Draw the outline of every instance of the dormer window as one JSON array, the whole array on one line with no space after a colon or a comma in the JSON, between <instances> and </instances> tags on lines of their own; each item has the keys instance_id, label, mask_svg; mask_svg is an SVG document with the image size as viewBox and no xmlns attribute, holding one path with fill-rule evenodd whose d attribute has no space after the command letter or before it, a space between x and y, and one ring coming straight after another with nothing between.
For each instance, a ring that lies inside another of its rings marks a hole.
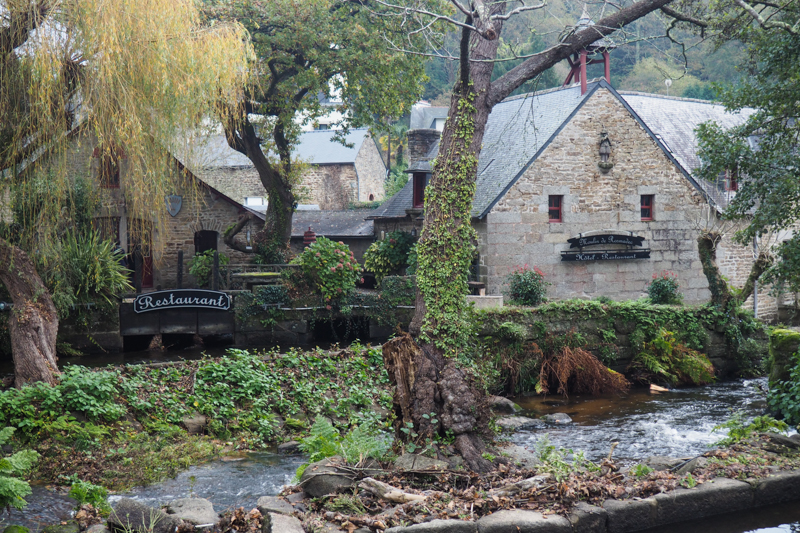
<instances>
[{"instance_id":1,"label":"dormer window","mask_svg":"<svg viewBox=\"0 0 800 533\"><path fill-rule=\"evenodd\" d=\"M428 181L428 173L413 173L413 200L412 204L413 208L417 208L420 209L424 207L424 191Z\"/></svg>"}]
</instances>

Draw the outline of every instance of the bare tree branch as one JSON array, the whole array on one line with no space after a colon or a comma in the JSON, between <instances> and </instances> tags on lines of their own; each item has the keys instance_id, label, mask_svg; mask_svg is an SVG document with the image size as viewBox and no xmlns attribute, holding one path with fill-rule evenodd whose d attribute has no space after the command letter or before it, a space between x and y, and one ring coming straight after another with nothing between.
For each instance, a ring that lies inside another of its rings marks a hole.
<instances>
[{"instance_id":1,"label":"bare tree branch","mask_svg":"<svg viewBox=\"0 0 800 533\"><path fill-rule=\"evenodd\" d=\"M734 0L736 4L743 8L747 13L765 29L781 29L797 37L800 26L800 20L793 26L781 21L770 21L766 19L749 4L742 0Z\"/></svg>"},{"instance_id":2,"label":"bare tree branch","mask_svg":"<svg viewBox=\"0 0 800 533\"><path fill-rule=\"evenodd\" d=\"M491 18L494 20L507 20L513 16L526 11L541 9L548 5L546 0L544 0L542 3L534 5L524 5L518 8L514 9L508 13L503 15L499 14L493 15Z\"/></svg>"}]
</instances>

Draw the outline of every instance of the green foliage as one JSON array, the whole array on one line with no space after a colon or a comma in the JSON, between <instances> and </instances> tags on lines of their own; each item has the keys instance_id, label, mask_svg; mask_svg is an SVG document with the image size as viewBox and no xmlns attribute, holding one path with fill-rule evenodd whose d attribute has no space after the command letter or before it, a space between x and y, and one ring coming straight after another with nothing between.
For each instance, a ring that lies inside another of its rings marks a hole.
<instances>
[{"instance_id":1,"label":"green foliage","mask_svg":"<svg viewBox=\"0 0 800 533\"><path fill-rule=\"evenodd\" d=\"M631 470L634 476L638 478L642 478L647 476L653 472L654 472L654 469L645 464L638 463Z\"/></svg>"},{"instance_id":2,"label":"green foliage","mask_svg":"<svg viewBox=\"0 0 800 533\"><path fill-rule=\"evenodd\" d=\"M416 239L409 234L401 231L394 231L385 235L385 239L374 242L367 250L364 255L364 265L365 269L375 274L376 280L379 284L385 276L398 271L407 265L409 251Z\"/></svg>"},{"instance_id":3,"label":"green foliage","mask_svg":"<svg viewBox=\"0 0 800 533\"><path fill-rule=\"evenodd\" d=\"M534 453L541 464L537 465L537 471L550 473L560 482L568 478L570 474L574 473L589 472L600 472L600 466L585 459L583 452L574 452L570 449L556 449L549 440L549 436L546 432L535 443ZM568 460L568 456L572 456L572 464Z\"/></svg>"},{"instance_id":4,"label":"green foliage","mask_svg":"<svg viewBox=\"0 0 800 533\"><path fill-rule=\"evenodd\" d=\"M117 403L118 385L118 375L117 371L92 372L82 366L69 366L63 371L60 382L56 388L67 411L78 411L83 413L92 421L104 420L110 422L118 420L124 416L126 411L125 407Z\"/></svg>"},{"instance_id":5,"label":"green foliage","mask_svg":"<svg viewBox=\"0 0 800 533\"><path fill-rule=\"evenodd\" d=\"M214 260L215 250L207 250L204 252L195 254L189 261L188 265L190 274L195 277L197 283L200 287L209 288L212 284L212 279ZM224 267L229 264L230 259L226 254L219 253L219 275L223 276Z\"/></svg>"},{"instance_id":6,"label":"green foliage","mask_svg":"<svg viewBox=\"0 0 800 533\"><path fill-rule=\"evenodd\" d=\"M341 456L347 463L356 464L368 458L381 459L388 451L391 445L391 439L374 427L365 422L359 425L342 437L329 421L323 417L317 417L310 430L310 434L300 440L300 449L309 456L308 463L316 462L328 457ZM302 477L302 471L298 469L297 477ZM306 465L300 466L304 471Z\"/></svg>"},{"instance_id":7,"label":"green foliage","mask_svg":"<svg viewBox=\"0 0 800 533\"><path fill-rule=\"evenodd\" d=\"M407 167L407 161L401 160L396 162L386 179L385 186L385 198L388 199L396 194L405 187L409 179L409 174L405 171Z\"/></svg>"},{"instance_id":8,"label":"green foliage","mask_svg":"<svg viewBox=\"0 0 800 533\"><path fill-rule=\"evenodd\" d=\"M408 266L406 270L406 275L411 276L415 276L418 266L417 242L415 242L411 247L409 251L407 260Z\"/></svg>"},{"instance_id":9,"label":"green foliage","mask_svg":"<svg viewBox=\"0 0 800 533\"><path fill-rule=\"evenodd\" d=\"M682 296L679 291L679 285L677 275L672 272L667 271L663 271L658 274L653 273L653 278L651 282L647 287L648 295L652 303L657 304L680 304L682 301Z\"/></svg>"},{"instance_id":10,"label":"green foliage","mask_svg":"<svg viewBox=\"0 0 800 533\"><path fill-rule=\"evenodd\" d=\"M800 352L793 354L793 365L789 371L789 379L775 383L771 383L767 399L768 404L771 411L777 414L790 424L796 425L800 425Z\"/></svg>"},{"instance_id":11,"label":"green foliage","mask_svg":"<svg viewBox=\"0 0 800 533\"><path fill-rule=\"evenodd\" d=\"M300 256L293 261L300 265L304 273L312 282L317 291L321 294L326 301L337 301L349 295L355 288L356 284L361 278L361 269L349 247L340 241L336 242L324 237L318 237L316 242L307 247Z\"/></svg>"},{"instance_id":12,"label":"green foliage","mask_svg":"<svg viewBox=\"0 0 800 533\"><path fill-rule=\"evenodd\" d=\"M91 303L104 303L108 305L114 303L117 295L134 290L128 279L128 270L120 264L124 254L111 240L102 240L98 232L90 230L81 233L70 230L65 233L60 240L42 248L44 253L36 256L37 269L49 290L61 318L70 314L74 306L81 306Z\"/></svg>"},{"instance_id":13,"label":"green foliage","mask_svg":"<svg viewBox=\"0 0 800 533\"><path fill-rule=\"evenodd\" d=\"M513 303L520 305L531 306L536 306L546 301L546 287L552 284L544 280L544 273L537 267L531 269L526 265L523 267L515 267L508 277L509 291L509 296Z\"/></svg>"},{"instance_id":14,"label":"green foliage","mask_svg":"<svg viewBox=\"0 0 800 533\"><path fill-rule=\"evenodd\" d=\"M786 423L775 419L767 415L760 416L753 418L750 422L746 423L742 411L738 411L733 414L731 418L724 423L715 426L711 432L718 432L723 430L727 430L727 436L713 444L715 446L730 446L750 437L757 433L770 432L786 434L788 427Z\"/></svg>"},{"instance_id":15,"label":"green foliage","mask_svg":"<svg viewBox=\"0 0 800 533\"><path fill-rule=\"evenodd\" d=\"M104 487L87 481L83 481L77 478L77 476L73 476L70 490L68 495L77 501L78 506L89 504L100 510L104 514L110 513L112 509L107 500L109 495L108 490Z\"/></svg>"},{"instance_id":16,"label":"green foliage","mask_svg":"<svg viewBox=\"0 0 800 533\"><path fill-rule=\"evenodd\" d=\"M764 273L761 284L781 284L784 292L797 292L800 288L800 234L790 231L799 221L798 199L800 195L800 155L796 149L800 123L796 119L800 114L800 80L786 74L800 69L800 37L779 27L783 22L792 27L800 14L800 7L794 2L770 15L770 28L742 22L750 19L746 16L736 17L734 13L715 19L715 23L723 28L727 37L744 42L747 57L738 66L746 73L737 84L724 84L719 92L720 101L732 112L748 108L757 110L740 126L725 130L711 121L697 128L700 158L703 163L699 171L700 177L715 184L723 171L732 171L740 178L738 191L726 211L726 217L743 221L747 226L735 235L735 240L744 245L750 245L754 239L785 231L790 235L771 250L777 259Z\"/></svg>"},{"instance_id":17,"label":"green foliage","mask_svg":"<svg viewBox=\"0 0 800 533\"><path fill-rule=\"evenodd\" d=\"M10 507L21 509L28 504L23 498L31 493L31 489L28 483L19 478L26 475L39 458L39 454L31 450L22 450L0 460L0 504L3 508ZM14 427L6 427L0 431L0 445L7 443L15 431Z\"/></svg>"},{"instance_id":18,"label":"green foliage","mask_svg":"<svg viewBox=\"0 0 800 533\"><path fill-rule=\"evenodd\" d=\"M382 279L380 286L381 293L380 298L382 302L390 307L394 307L400 305L414 305L416 296L415 280L413 276L387 276Z\"/></svg>"},{"instance_id":19,"label":"green foliage","mask_svg":"<svg viewBox=\"0 0 800 533\"><path fill-rule=\"evenodd\" d=\"M291 251L287 243L281 242L277 240L268 240L262 243L257 243L255 247L255 255L254 262L257 264L287 264L291 258Z\"/></svg>"},{"instance_id":20,"label":"green foliage","mask_svg":"<svg viewBox=\"0 0 800 533\"><path fill-rule=\"evenodd\" d=\"M635 356L629 368L635 374L637 379L642 381L651 382L655 379L660 379L673 384L682 384L699 385L714 382L714 371L713 366L705 355L689 348L677 341L674 333L662 328L652 341L644 343L643 350Z\"/></svg>"}]
</instances>

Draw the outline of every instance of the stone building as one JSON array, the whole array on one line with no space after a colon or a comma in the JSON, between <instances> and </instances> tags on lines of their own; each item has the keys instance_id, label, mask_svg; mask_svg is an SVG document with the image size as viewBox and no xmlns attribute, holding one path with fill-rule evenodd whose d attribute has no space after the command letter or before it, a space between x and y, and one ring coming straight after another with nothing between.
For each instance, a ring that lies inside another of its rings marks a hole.
<instances>
[{"instance_id":1,"label":"stone building","mask_svg":"<svg viewBox=\"0 0 800 533\"><path fill-rule=\"evenodd\" d=\"M129 254L129 266L136 271L133 278L139 280L142 289L175 288L177 283L178 251L184 251L183 273L184 286L191 286L194 281L188 273L188 263L195 253L213 249L228 256L233 264L250 262L252 257L232 249L223 242L222 236L226 228L236 223L240 215L248 211L244 206L198 179L176 159L172 159L175 171L181 175L180 184L169 198L153 199L152 209L167 209L166 227L160 227L155 217L149 220L135 219L129 215L126 197L128 162L122 149L112 156L104 154L93 136L82 127L78 127L69 134L71 149L67 151L63 162L70 176L88 176L94 182L99 198L99 207L94 216L93 225L104 237L117 241L122 249ZM248 233L252 235L263 227L263 220L255 216L237 237L245 245ZM26 172L39 171L43 165L53 164L43 157L27 163Z\"/></svg>"},{"instance_id":2,"label":"stone building","mask_svg":"<svg viewBox=\"0 0 800 533\"><path fill-rule=\"evenodd\" d=\"M699 166L694 128L702 122L712 120L727 128L740 123L748 113L728 114L722 106L703 101L618 91L602 80L507 99L494 107L488 121L479 164L472 220L479 238L474 277L486 283L486 294L502 294L508 274L517 266L538 266L551 284L547 296L552 299L608 297L616 300L636 299L646 294L646 287L656 273L669 270L677 275L686 304L708 302L710 295L698 254L696 239L710 209L713 218L728 205L737 188L736 181L722 175L717 183L704 182L693 173ZM424 191L438 147L439 132L429 129L409 132L410 178L407 186L374 213L375 233L396 229L420 231ZM722 273L736 286L743 286L753 260L753 248L733 245L727 237L718 247L717 256ZM761 292L758 307L761 318L773 318L777 310L775 298Z\"/></svg>"},{"instance_id":3,"label":"stone building","mask_svg":"<svg viewBox=\"0 0 800 533\"><path fill-rule=\"evenodd\" d=\"M336 130L319 130L303 132L293 155L309 165L303 173L299 189L299 204L315 204L322 210L345 210L351 203L376 201L384 198L384 183L386 176L386 167L375 141L366 129L354 129L344 137L349 147L333 140ZM193 149L192 158L198 162L191 170L202 180L223 193L248 207L264 211L266 207L266 193L255 169L247 157L229 147L223 135L211 135L197 142Z\"/></svg>"}]
</instances>

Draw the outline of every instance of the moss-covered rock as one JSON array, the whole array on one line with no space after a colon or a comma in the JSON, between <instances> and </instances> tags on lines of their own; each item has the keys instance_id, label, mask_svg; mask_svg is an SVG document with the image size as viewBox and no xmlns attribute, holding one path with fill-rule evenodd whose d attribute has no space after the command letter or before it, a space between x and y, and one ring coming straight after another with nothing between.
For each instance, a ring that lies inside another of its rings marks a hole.
<instances>
[{"instance_id":1,"label":"moss-covered rock","mask_svg":"<svg viewBox=\"0 0 800 533\"><path fill-rule=\"evenodd\" d=\"M23 526L17 525L10 525L4 529L2 533L30 533L29 529Z\"/></svg>"},{"instance_id":2,"label":"moss-covered rock","mask_svg":"<svg viewBox=\"0 0 800 533\"><path fill-rule=\"evenodd\" d=\"M770 384L789 379L789 374L792 364L792 356L800 347L800 332L787 329L773 329L770 334L769 357L769 382Z\"/></svg>"},{"instance_id":3,"label":"moss-covered rock","mask_svg":"<svg viewBox=\"0 0 800 533\"><path fill-rule=\"evenodd\" d=\"M65 524L60 524L52 525L45 527L42 531L42 533L79 533L80 529L79 525L75 522L69 522Z\"/></svg>"}]
</instances>

